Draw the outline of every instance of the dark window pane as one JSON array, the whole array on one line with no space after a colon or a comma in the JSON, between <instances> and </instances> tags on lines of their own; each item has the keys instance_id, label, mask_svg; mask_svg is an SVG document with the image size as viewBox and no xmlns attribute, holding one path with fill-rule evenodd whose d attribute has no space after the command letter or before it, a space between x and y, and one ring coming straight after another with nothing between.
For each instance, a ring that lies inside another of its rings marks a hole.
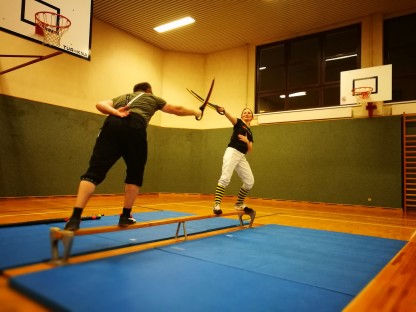
<instances>
[{"instance_id":1,"label":"dark window pane","mask_svg":"<svg viewBox=\"0 0 416 312\"><path fill-rule=\"evenodd\" d=\"M291 41L289 45L289 54L290 52L289 60L289 64L293 64L307 62L317 62L319 59L319 38L307 38L307 39Z\"/></svg>"},{"instance_id":2,"label":"dark window pane","mask_svg":"<svg viewBox=\"0 0 416 312\"><path fill-rule=\"evenodd\" d=\"M329 32L329 33L325 35L324 44L324 49L325 59L332 58L338 56L349 55L355 53L359 53L360 42L357 40L361 38L360 33L360 29L356 27L342 30L338 30L333 32Z\"/></svg>"},{"instance_id":3,"label":"dark window pane","mask_svg":"<svg viewBox=\"0 0 416 312\"><path fill-rule=\"evenodd\" d=\"M268 96L260 96L257 102L258 102L258 112L261 113L273 112L280 111L284 111L285 109L284 104L285 106L284 98L281 98L280 95L270 95Z\"/></svg>"},{"instance_id":4,"label":"dark window pane","mask_svg":"<svg viewBox=\"0 0 416 312\"><path fill-rule=\"evenodd\" d=\"M284 45L278 45L276 46L272 46L261 49L259 55L260 58L259 67L274 67L281 66L285 64L284 49Z\"/></svg>"},{"instance_id":5,"label":"dark window pane","mask_svg":"<svg viewBox=\"0 0 416 312\"><path fill-rule=\"evenodd\" d=\"M319 90L308 90L305 95L301 96L290 96L289 94L288 101L288 105L287 109L289 110L304 109L318 107L319 105Z\"/></svg>"},{"instance_id":6,"label":"dark window pane","mask_svg":"<svg viewBox=\"0 0 416 312\"><path fill-rule=\"evenodd\" d=\"M335 85L337 86L324 88L323 92L323 106L326 107L335 106L340 105L340 90L339 85Z\"/></svg>"},{"instance_id":7,"label":"dark window pane","mask_svg":"<svg viewBox=\"0 0 416 312\"><path fill-rule=\"evenodd\" d=\"M397 101L395 102L414 100L416 99L416 94L415 90L416 86L416 75L411 75L413 76L407 76L400 78L400 77L393 79L392 88L392 101L388 101L390 102Z\"/></svg>"},{"instance_id":8,"label":"dark window pane","mask_svg":"<svg viewBox=\"0 0 416 312\"><path fill-rule=\"evenodd\" d=\"M301 40L297 40L290 42L289 47L288 84L288 89L293 89L306 86L316 85L319 81L319 38L308 38Z\"/></svg>"},{"instance_id":9,"label":"dark window pane","mask_svg":"<svg viewBox=\"0 0 416 312\"><path fill-rule=\"evenodd\" d=\"M258 79L258 91L275 91L284 89L285 87L286 76L284 64L285 64L284 49L284 45L277 45L263 48L259 51L259 55L257 67Z\"/></svg>"},{"instance_id":10,"label":"dark window pane","mask_svg":"<svg viewBox=\"0 0 416 312\"><path fill-rule=\"evenodd\" d=\"M416 36L413 30L416 30L416 14L410 14L412 15L403 16L387 20L384 23L384 64L392 64L393 73L392 74L392 100L387 102L395 102L416 100Z\"/></svg>"},{"instance_id":11,"label":"dark window pane","mask_svg":"<svg viewBox=\"0 0 416 312\"><path fill-rule=\"evenodd\" d=\"M396 75L411 73L414 73L416 70L416 42L415 45L400 49L393 49L389 51L389 58L390 64L394 64L393 68L395 76Z\"/></svg>"},{"instance_id":12,"label":"dark window pane","mask_svg":"<svg viewBox=\"0 0 416 312\"><path fill-rule=\"evenodd\" d=\"M258 87L259 91L269 91L284 90L285 86L286 76L284 67L279 67L271 68L273 67L268 67L258 71Z\"/></svg>"},{"instance_id":13,"label":"dark window pane","mask_svg":"<svg viewBox=\"0 0 416 312\"><path fill-rule=\"evenodd\" d=\"M308 86L312 86L318 84L319 80L319 68L318 64L308 63L298 64L289 66L288 71L288 88L291 89L299 88Z\"/></svg>"},{"instance_id":14,"label":"dark window pane","mask_svg":"<svg viewBox=\"0 0 416 312\"><path fill-rule=\"evenodd\" d=\"M357 56L353 56L351 57L327 61L325 63L325 82L335 82L335 81L339 82L340 78L340 74L342 71L346 71L350 70L357 69Z\"/></svg>"},{"instance_id":15,"label":"dark window pane","mask_svg":"<svg viewBox=\"0 0 416 312\"><path fill-rule=\"evenodd\" d=\"M340 78L340 72L355 69L357 68L359 57L360 39L361 37L359 32L361 28L355 27L351 28L348 28L327 33L324 40L324 57L325 61L324 66L325 66L324 71L325 75L324 80L326 82L338 82Z\"/></svg>"}]
</instances>

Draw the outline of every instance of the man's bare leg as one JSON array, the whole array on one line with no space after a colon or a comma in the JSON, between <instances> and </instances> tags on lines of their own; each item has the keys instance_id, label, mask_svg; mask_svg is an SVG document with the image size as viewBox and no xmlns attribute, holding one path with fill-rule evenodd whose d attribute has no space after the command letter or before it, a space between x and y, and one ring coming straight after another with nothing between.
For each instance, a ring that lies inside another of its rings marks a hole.
<instances>
[{"instance_id":1,"label":"man's bare leg","mask_svg":"<svg viewBox=\"0 0 416 312\"><path fill-rule=\"evenodd\" d=\"M64 229L74 231L80 228L79 227L83 210L94 192L96 188L96 185L90 181L82 180L79 185L78 192L73 212L68 222L66 224Z\"/></svg>"},{"instance_id":2,"label":"man's bare leg","mask_svg":"<svg viewBox=\"0 0 416 312\"><path fill-rule=\"evenodd\" d=\"M140 187L136 185L132 184L127 184L125 185L125 189L124 206L123 211L119 221L119 226L124 227L135 223L137 221L131 216L131 212L135 201L137 196L139 193Z\"/></svg>"},{"instance_id":3,"label":"man's bare leg","mask_svg":"<svg viewBox=\"0 0 416 312\"><path fill-rule=\"evenodd\" d=\"M132 184L126 184L125 187L125 193L124 204L124 208L127 208L132 209L133 206L138 194L139 194L140 188L139 186Z\"/></svg>"},{"instance_id":4,"label":"man's bare leg","mask_svg":"<svg viewBox=\"0 0 416 312\"><path fill-rule=\"evenodd\" d=\"M91 182L84 180L82 180L79 185L79 187L77 197L75 204L75 207L84 209L87 204L90 198L94 192L96 188L96 185Z\"/></svg>"}]
</instances>

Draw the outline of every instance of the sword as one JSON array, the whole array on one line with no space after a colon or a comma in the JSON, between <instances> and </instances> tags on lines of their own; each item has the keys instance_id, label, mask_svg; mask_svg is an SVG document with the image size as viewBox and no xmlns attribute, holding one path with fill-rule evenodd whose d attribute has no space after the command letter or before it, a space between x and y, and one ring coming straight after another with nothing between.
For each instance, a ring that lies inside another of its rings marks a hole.
<instances>
[{"instance_id":1,"label":"sword","mask_svg":"<svg viewBox=\"0 0 416 312\"><path fill-rule=\"evenodd\" d=\"M212 109L216 110L219 114L223 115L226 114L222 111L219 111L220 106L212 103L208 101L206 105ZM191 90L187 88L187 91L191 94L197 99L201 102L205 102L205 101L202 97L192 90Z\"/></svg>"}]
</instances>

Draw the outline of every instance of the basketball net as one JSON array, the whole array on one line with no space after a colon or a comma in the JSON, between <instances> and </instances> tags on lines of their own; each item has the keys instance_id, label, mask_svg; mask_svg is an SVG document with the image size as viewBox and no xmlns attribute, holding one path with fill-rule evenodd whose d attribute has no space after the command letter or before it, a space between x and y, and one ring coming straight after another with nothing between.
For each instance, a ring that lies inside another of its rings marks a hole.
<instances>
[{"instance_id":1,"label":"basketball net","mask_svg":"<svg viewBox=\"0 0 416 312\"><path fill-rule=\"evenodd\" d=\"M361 104L366 103L368 102L370 97L373 90L373 88L371 87L360 87L352 89L352 95L356 97L357 101L357 104Z\"/></svg>"},{"instance_id":2,"label":"basketball net","mask_svg":"<svg viewBox=\"0 0 416 312\"><path fill-rule=\"evenodd\" d=\"M35 15L35 34L43 36L43 42L46 44L58 47L60 47L60 40L64 33L68 30L71 25L71 21L69 19L62 15L51 12L37 12Z\"/></svg>"}]
</instances>

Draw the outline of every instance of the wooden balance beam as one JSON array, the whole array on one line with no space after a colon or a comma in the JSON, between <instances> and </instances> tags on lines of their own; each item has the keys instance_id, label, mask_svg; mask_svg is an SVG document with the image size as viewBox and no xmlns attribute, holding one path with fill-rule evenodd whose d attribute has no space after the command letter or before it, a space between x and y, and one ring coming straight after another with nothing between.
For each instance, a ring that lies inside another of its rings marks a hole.
<instances>
[{"instance_id":1,"label":"wooden balance beam","mask_svg":"<svg viewBox=\"0 0 416 312\"><path fill-rule=\"evenodd\" d=\"M74 231L70 231L55 227L50 228L50 237L52 257L52 261L59 261L59 255L58 244L61 239L63 246L63 253L62 260L65 264L70 256L74 236L78 236L120 231L137 229L176 223L178 224L175 237L178 240L181 224L183 227L183 235L186 241L187 237L186 227L185 223L191 221L221 217L233 216L237 215L239 218L240 226L244 226L242 217L246 214L250 217L249 227L252 227L256 214L255 212L248 214L243 211L224 213L220 215L210 214L212 215L185 216L187 217L171 218L145 222L140 222L124 227L116 225L88 228L81 229Z\"/></svg>"}]
</instances>

